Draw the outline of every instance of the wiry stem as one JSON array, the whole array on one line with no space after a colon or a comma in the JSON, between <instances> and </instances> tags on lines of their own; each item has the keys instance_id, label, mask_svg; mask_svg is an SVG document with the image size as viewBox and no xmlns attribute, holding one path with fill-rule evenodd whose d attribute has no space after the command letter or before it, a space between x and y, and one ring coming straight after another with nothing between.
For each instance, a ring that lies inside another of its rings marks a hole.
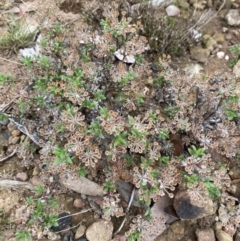
<instances>
[{"instance_id":1,"label":"wiry stem","mask_svg":"<svg viewBox=\"0 0 240 241\"><path fill-rule=\"evenodd\" d=\"M134 196L135 192L135 186L134 186L132 191L130 199L126 210L126 212L127 214L129 210L133 201ZM119 228L117 228L119 229L115 231L113 235L114 236L120 232L124 225L127 219L127 217L125 216Z\"/></svg>"},{"instance_id":2,"label":"wiry stem","mask_svg":"<svg viewBox=\"0 0 240 241\"><path fill-rule=\"evenodd\" d=\"M15 148L13 152L7 156L1 159L0 162L0 163L5 161L9 158L13 156L14 156L17 151L17 148Z\"/></svg>"}]
</instances>

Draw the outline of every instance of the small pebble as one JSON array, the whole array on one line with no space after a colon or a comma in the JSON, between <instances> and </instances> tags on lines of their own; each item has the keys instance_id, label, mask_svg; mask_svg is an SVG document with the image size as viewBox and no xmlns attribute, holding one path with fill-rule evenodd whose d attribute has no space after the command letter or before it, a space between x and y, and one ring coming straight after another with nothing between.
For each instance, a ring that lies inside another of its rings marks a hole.
<instances>
[{"instance_id":1,"label":"small pebble","mask_svg":"<svg viewBox=\"0 0 240 241\"><path fill-rule=\"evenodd\" d=\"M11 132L12 136L16 137L20 135L22 133L18 130L14 130Z\"/></svg>"},{"instance_id":2,"label":"small pebble","mask_svg":"<svg viewBox=\"0 0 240 241\"><path fill-rule=\"evenodd\" d=\"M60 235L50 231L48 231L47 236L49 240L57 240L61 238L61 236Z\"/></svg>"},{"instance_id":3,"label":"small pebble","mask_svg":"<svg viewBox=\"0 0 240 241\"><path fill-rule=\"evenodd\" d=\"M16 127L14 123L10 122L9 123L7 126L7 127L9 131L10 132L11 132L16 129Z\"/></svg>"},{"instance_id":4,"label":"small pebble","mask_svg":"<svg viewBox=\"0 0 240 241\"><path fill-rule=\"evenodd\" d=\"M41 185L43 185L43 183L39 176L33 176L30 181L34 186Z\"/></svg>"},{"instance_id":5,"label":"small pebble","mask_svg":"<svg viewBox=\"0 0 240 241\"><path fill-rule=\"evenodd\" d=\"M32 175L35 176L37 176L39 173L39 168L38 167L34 167Z\"/></svg>"},{"instance_id":6,"label":"small pebble","mask_svg":"<svg viewBox=\"0 0 240 241\"><path fill-rule=\"evenodd\" d=\"M13 135L12 137L11 135L8 139L8 143L11 144L12 144Z\"/></svg>"},{"instance_id":7,"label":"small pebble","mask_svg":"<svg viewBox=\"0 0 240 241\"><path fill-rule=\"evenodd\" d=\"M19 143L20 139L20 137L18 136L14 137L12 139L12 144L16 144Z\"/></svg>"},{"instance_id":8,"label":"small pebble","mask_svg":"<svg viewBox=\"0 0 240 241\"><path fill-rule=\"evenodd\" d=\"M17 179L21 181L26 181L28 178L28 176L26 172L19 172L21 173L17 173L16 178Z\"/></svg>"},{"instance_id":9,"label":"small pebble","mask_svg":"<svg viewBox=\"0 0 240 241\"><path fill-rule=\"evenodd\" d=\"M225 56L225 60L229 61L227 60L229 60L229 56L227 55Z\"/></svg>"},{"instance_id":10,"label":"small pebble","mask_svg":"<svg viewBox=\"0 0 240 241\"><path fill-rule=\"evenodd\" d=\"M168 16L176 16L180 14L180 9L174 5L170 5L166 8L166 12Z\"/></svg>"},{"instance_id":11,"label":"small pebble","mask_svg":"<svg viewBox=\"0 0 240 241\"><path fill-rule=\"evenodd\" d=\"M77 239L83 236L86 230L86 227L84 225L80 225L77 229L75 235L75 239Z\"/></svg>"},{"instance_id":12,"label":"small pebble","mask_svg":"<svg viewBox=\"0 0 240 241\"><path fill-rule=\"evenodd\" d=\"M223 34L224 33L228 31L228 28L227 27L223 27L222 30Z\"/></svg>"},{"instance_id":13,"label":"small pebble","mask_svg":"<svg viewBox=\"0 0 240 241\"><path fill-rule=\"evenodd\" d=\"M217 51L217 58L222 59L224 58L225 54L223 51L219 51L218 53Z\"/></svg>"},{"instance_id":14,"label":"small pebble","mask_svg":"<svg viewBox=\"0 0 240 241\"><path fill-rule=\"evenodd\" d=\"M234 2L232 2L231 7L234 9L238 9L240 6L238 3Z\"/></svg>"},{"instance_id":15,"label":"small pebble","mask_svg":"<svg viewBox=\"0 0 240 241\"><path fill-rule=\"evenodd\" d=\"M43 237L43 232L42 231L38 231L37 236L38 239L42 239Z\"/></svg>"},{"instance_id":16,"label":"small pebble","mask_svg":"<svg viewBox=\"0 0 240 241\"><path fill-rule=\"evenodd\" d=\"M26 136L25 135L21 135L20 140L23 141L25 140Z\"/></svg>"},{"instance_id":17,"label":"small pebble","mask_svg":"<svg viewBox=\"0 0 240 241\"><path fill-rule=\"evenodd\" d=\"M81 199L77 198L74 200L73 206L77 208L83 208L81 207L85 206L85 204Z\"/></svg>"},{"instance_id":18,"label":"small pebble","mask_svg":"<svg viewBox=\"0 0 240 241\"><path fill-rule=\"evenodd\" d=\"M73 202L73 198L71 197L69 197L66 199L66 203L72 203Z\"/></svg>"},{"instance_id":19,"label":"small pebble","mask_svg":"<svg viewBox=\"0 0 240 241\"><path fill-rule=\"evenodd\" d=\"M81 198L84 199L86 199L87 198L85 194L81 194Z\"/></svg>"}]
</instances>

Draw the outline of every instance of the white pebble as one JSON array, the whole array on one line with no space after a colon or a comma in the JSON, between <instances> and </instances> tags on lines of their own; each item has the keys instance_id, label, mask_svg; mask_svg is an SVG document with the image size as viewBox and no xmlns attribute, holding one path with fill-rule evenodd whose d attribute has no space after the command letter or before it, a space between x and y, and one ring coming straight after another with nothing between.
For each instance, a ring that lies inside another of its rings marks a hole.
<instances>
[{"instance_id":1,"label":"white pebble","mask_svg":"<svg viewBox=\"0 0 240 241\"><path fill-rule=\"evenodd\" d=\"M229 61L227 60L229 60L229 56L227 55L225 56L225 60Z\"/></svg>"},{"instance_id":2,"label":"white pebble","mask_svg":"<svg viewBox=\"0 0 240 241\"><path fill-rule=\"evenodd\" d=\"M224 58L225 54L223 51L219 51L218 53L217 51L217 57L220 59Z\"/></svg>"},{"instance_id":3,"label":"white pebble","mask_svg":"<svg viewBox=\"0 0 240 241\"><path fill-rule=\"evenodd\" d=\"M174 5L170 5L166 8L166 12L168 16L176 16L180 14L180 9Z\"/></svg>"}]
</instances>

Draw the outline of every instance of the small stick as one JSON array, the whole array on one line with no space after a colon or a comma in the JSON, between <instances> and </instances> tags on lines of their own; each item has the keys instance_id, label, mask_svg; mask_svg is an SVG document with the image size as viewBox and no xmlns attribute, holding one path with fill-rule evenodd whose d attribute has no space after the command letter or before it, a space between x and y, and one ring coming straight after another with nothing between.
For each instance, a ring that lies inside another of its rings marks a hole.
<instances>
[{"instance_id":1,"label":"small stick","mask_svg":"<svg viewBox=\"0 0 240 241\"><path fill-rule=\"evenodd\" d=\"M92 210L92 208L90 209L84 210L76 213L67 215L63 217L58 218L57 221L67 217L73 216L83 213L85 213Z\"/></svg>"},{"instance_id":2,"label":"small stick","mask_svg":"<svg viewBox=\"0 0 240 241\"><path fill-rule=\"evenodd\" d=\"M130 208L133 201L134 196L135 192L135 186L132 191L130 199L126 210L126 214L128 212ZM124 225L127 219L127 217L125 216L119 228L117 228L119 229L115 231L113 235L114 236L120 232Z\"/></svg>"},{"instance_id":3,"label":"small stick","mask_svg":"<svg viewBox=\"0 0 240 241\"><path fill-rule=\"evenodd\" d=\"M78 224L72 227L70 227L66 229L59 231L55 232L56 234L68 231L69 230L73 229L80 225L83 221L80 221Z\"/></svg>"},{"instance_id":4,"label":"small stick","mask_svg":"<svg viewBox=\"0 0 240 241\"><path fill-rule=\"evenodd\" d=\"M16 151L17 153L17 148L15 148L13 152L9 155L5 157L0 160L0 163L6 161L6 160L14 155L15 155Z\"/></svg>"},{"instance_id":5,"label":"small stick","mask_svg":"<svg viewBox=\"0 0 240 241\"><path fill-rule=\"evenodd\" d=\"M15 64L24 66L24 64L20 63L15 61L9 60L5 58L0 57L0 59L1 59L8 62Z\"/></svg>"}]
</instances>

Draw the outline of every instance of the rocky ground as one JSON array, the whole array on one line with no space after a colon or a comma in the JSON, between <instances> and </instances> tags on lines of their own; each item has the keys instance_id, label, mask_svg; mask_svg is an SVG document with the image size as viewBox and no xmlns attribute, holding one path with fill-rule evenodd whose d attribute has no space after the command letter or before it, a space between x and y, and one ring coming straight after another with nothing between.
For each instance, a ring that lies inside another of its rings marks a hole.
<instances>
[{"instance_id":1,"label":"rocky ground","mask_svg":"<svg viewBox=\"0 0 240 241\"><path fill-rule=\"evenodd\" d=\"M29 158L32 154L31 161L38 163L39 155L39 150L20 154L19 144L27 140L38 142L28 131L24 126L10 118L0 121L0 131L0 241L15 240L16 236L16 230L26 230L30 232L33 240L93 241L126 240L124 234L129 228L131 224L128 218L124 221L124 225L118 234L113 236L123 223L124 217L114 217L110 220L105 220L102 210L104 193L101 185L103 177L93 170L84 177L73 179L69 177L58 177L53 173L48 182L47 188L42 191L35 188L46 185L41 178L44 174L44 168L34 164L23 165L23 161L29 162ZM231 71L240 78L240 62L238 62L239 55L230 51L231 46L240 44L240 1L227 1L223 4L217 1L180 0L176 6L168 2L154 7L173 17L179 16L184 18L196 12L201 16L208 11L211 17L197 31L194 36L199 35L199 41L192 41L181 56L175 55L172 59L172 65L174 69L186 71L187 75L192 76L200 75L211 76L231 67L232 60L237 64ZM153 222L149 221L144 230L143 241L173 241L177 240L188 241L211 241L215 240L222 241L240 241L240 233L238 228L232 229L223 228L219 221L219 205L207 195L202 199L193 200L186 191L178 187L174 190L176 196L172 199L165 196L160 198L151 208L155 218ZM79 15L86 4L79 1L45 1L41 0L25 1L10 1L6 0L0 2L0 10L4 17L0 18L0 36L5 33L7 27L5 18L11 15L20 18L24 16L32 29L41 26L43 20L47 20L49 26L58 20L63 24L75 23L79 21L80 26ZM56 195L58 206L57 210L48 206L41 212L51 212L58 215L59 226L52 229L43 229L36 225L30 227L26 225L33 207L26 202L26 197L32 197L36 200L40 199L49 205L48 195ZM4 50L0 54L0 73L5 75L11 74L19 90L25 89L22 83L27 79L32 79L31 72L26 70L20 61L21 56L20 49ZM227 166L231 184L228 190L236 199L235 201L240 199L240 165L231 161L211 150L212 154L218 162L223 160ZM127 209L133 185L120 179L117 183L117 189L123 204L124 209ZM10 87L2 85L0 91L5 94L0 103L0 111L4 112L19 96L11 91ZM129 217L137 217L142 207L133 197L132 206L129 212ZM136 7L139 1L129 1L127 6ZM10 114L14 116L15 108L13 107ZM160 220L165 220L163 225ZM156 3L161 1L152 1Z\"/></svg>"}]
</instances>

